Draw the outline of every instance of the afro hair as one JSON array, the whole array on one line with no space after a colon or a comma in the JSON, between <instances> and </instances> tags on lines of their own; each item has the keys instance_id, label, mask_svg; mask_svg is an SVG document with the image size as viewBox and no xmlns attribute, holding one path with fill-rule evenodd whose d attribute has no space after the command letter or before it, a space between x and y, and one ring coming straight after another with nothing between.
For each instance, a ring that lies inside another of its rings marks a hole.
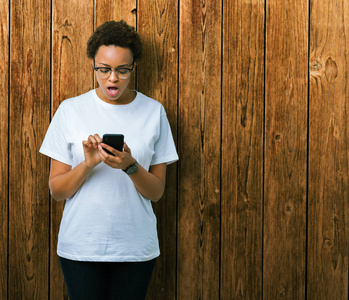
<instances>
[{"instance_id":1,"label":"afro hair","mask_svg":"<svg viewBox=\"0 0 349 300\"><path fill-rule=\"evenodd\" d=\"M142 54L142 44L141 39L134 27L129 25L124 21L122 20L117 22L115 21L108 21L104 23L97 28L89 39L87 43L87 54L88 58L94 59L100 46L107 46L112 45L130 49L133 55L134 61L140 61Z\"/></svg>"}]
</instances>

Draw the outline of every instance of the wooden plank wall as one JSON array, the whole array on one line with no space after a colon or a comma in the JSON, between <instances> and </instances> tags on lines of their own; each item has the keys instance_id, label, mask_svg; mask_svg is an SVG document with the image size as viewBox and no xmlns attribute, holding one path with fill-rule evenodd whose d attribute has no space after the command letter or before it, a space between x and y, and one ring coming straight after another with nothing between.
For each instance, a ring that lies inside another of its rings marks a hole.
<instances>
[{"instance_id":1,"label":"wooden plank wall","mask_svg":"<svg viewBox=\"0 0 349 300\"><path fill-rule=\"evenodd\" d=\"M177 0L9 0L0 2L0 185L0 299L68 299L67 293L55 251L63 204L50 199L48 187L49 160L38 152L51 118L61 101L89 90L96 86L90 61L86 57L86 42L95 27L110 19L123 19L137 28L144 42L144 56L130 85L163 103L166 109L181 160L168 168L166 193L161 201L153 206L157 215L161 252L150 286L148 299L348 299L349 213L349 107L349 62L348 58L349 2L345 0Z\"/></svg>"}]
</instances>

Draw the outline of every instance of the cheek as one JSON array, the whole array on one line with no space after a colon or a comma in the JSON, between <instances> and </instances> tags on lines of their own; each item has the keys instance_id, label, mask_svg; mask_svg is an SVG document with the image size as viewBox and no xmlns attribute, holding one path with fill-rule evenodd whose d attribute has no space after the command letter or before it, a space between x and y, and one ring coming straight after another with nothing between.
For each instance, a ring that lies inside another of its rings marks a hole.
<instances>
[{"instance_id":1,"label":"cheek","mask_svg":"<svg viewBox=\"0 0 349 300\"><path fill-rule=\"evenodd\" d=\"M129 79L123 80L122 79L123 83L122 81L123 85L128 86L129 82L130 84L131 77L127 78Z\"/></svg>"}]
</instances>

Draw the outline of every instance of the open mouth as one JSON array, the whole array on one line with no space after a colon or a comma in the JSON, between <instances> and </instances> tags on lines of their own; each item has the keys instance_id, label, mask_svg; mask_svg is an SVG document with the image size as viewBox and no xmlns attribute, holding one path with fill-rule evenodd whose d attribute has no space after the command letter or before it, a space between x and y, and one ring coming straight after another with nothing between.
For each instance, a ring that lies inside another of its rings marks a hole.
<instances>
[{"instance_id":1,"label":"open mouth","mask_svg":"<svg viewBox=\"0 0 349 300\"><path fill-rule=\"evenodd\" d=\"M109 94L112 96L116 96L118 92L118 88L116 87L108 87L107 89Z\"/></svg>"}]
</instances>

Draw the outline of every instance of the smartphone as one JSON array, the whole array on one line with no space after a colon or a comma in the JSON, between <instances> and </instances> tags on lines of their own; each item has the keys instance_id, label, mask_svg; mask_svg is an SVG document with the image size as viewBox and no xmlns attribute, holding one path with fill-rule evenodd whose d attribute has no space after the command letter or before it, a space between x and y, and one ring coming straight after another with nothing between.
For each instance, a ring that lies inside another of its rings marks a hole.
<instances>
[{"instance_id":1,"label":"smartphone","mask_svg":"<svg viewBox=\"0 0 349 300\"><path fill-rule=\"evenodd\" d=\"M122 134L104 134L103 136L102 143L106 144L110 146L119 151L123 151L124 137L124 135ZM103 148L107 153L114 156L111 152L104 148Z\"/></svg>"}]
</instances>

